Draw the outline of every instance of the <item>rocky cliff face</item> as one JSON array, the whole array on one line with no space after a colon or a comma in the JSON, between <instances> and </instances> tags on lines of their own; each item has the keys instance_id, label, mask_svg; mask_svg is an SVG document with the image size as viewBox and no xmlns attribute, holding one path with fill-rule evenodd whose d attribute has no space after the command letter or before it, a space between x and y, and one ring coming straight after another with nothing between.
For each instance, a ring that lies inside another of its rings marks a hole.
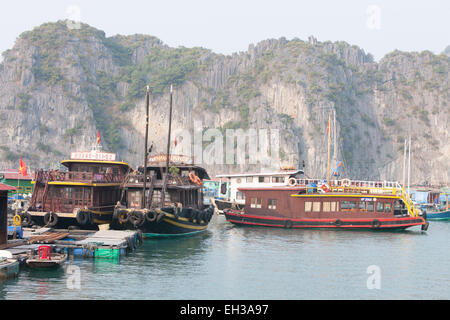
<instances>
[{"instance_id":1,"label":"rocky cliff face","mask_svg":"<svg viewBox=\"0 0 450 320\"><path fill-rule=\"evenodd\" d=\"M449 58L446 54L436 55L430 52L392 52L377 63L361 49L343 42L324 42L280 39L268 40L249 46L248 51L226 56L201 48L170 48L154 37L141 35L105 37L103 32L86 25L78 29L69 29L64 21L43 25L21 35L12 49L3 53L3 61L0 65L0 119L2 124L0 146L0 167L15 167L20 155L31 167L51 167L74 150L89 150L96 138L96 130L100 131L105 149L119 153L120 157L136 166L142 162L145 106L145 86L150 84L151 94L150 137L159 152L165 151L168 121L169 83L175 84L173 128L176 132L182 129L192 132L200 121L204 128L216 128L225 134L226 129L278 129L280 134L280 151L271 162L272 167L305 161L305 170L309 176L325 176L327 160L327 124L330 110L336 114L336 143L337 159L343 160L343 174L349 178L402 180L404 138L412 136L412 183L446 183L450 182L449 105ZM206 151L204 164L212 176L218 173L260 169L261 165L224 165L208 164L208 142L203 142Z\"/></svg>"}]
</instances>

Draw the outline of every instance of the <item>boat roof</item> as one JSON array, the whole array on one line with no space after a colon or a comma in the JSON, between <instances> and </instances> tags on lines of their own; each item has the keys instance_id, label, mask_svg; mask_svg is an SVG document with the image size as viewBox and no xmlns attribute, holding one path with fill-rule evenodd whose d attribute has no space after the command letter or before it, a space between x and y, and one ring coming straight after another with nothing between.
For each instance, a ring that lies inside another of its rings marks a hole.
<instances>
[{"instance_id":1,"label":"boat roof","mask_svg":"<svg viewBox=\"0 0 450 320\"><path fill-rule=\"evenodd\" d=\"M299 169L295 170L287 170L272 172L265 172L253 173L233 174L226 174L216 175L216 178L226 178L239 177L260 176L273 176L288 175L303 174L304 172L303 170Z\"/></svg>"},{"instance_id":2,"label":"boat roof","mask_svg":"<svg viewBox=\"0 0 450 320\"><path fill-rule=\"evenodd\" d=\"M16 190L16 188L5 184L0 183L0 191L3 191Z\"/></svg>"},{"instance_id":3,"label":"boat roof","mask_svg":"<svg viewBox=\"0 0 450 320\"><path fill-rule=\"evenodd\" d=\"M62 164L67 167L68 167L68 164L73 163L83 163L102 164L114 164L121 165L132 168L130 167L132 166L127 163L122 161L113 161L95 160L82 160L71 159L67 160L62 160L61 163Z\"/></svg>"}]
</instances>

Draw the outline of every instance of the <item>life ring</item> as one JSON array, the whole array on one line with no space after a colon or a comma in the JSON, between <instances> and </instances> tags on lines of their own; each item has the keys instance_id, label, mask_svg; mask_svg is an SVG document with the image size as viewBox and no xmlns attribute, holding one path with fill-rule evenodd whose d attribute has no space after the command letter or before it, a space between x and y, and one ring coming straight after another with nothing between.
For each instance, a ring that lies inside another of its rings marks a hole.
<instances>
[{"instance_id":1,"label":"life ring","mask_svg":"<svg viewBox=\"0 0 450 320\"><path fill-rule=\"evenodd\" d=\"M339 219L337 219L334 223L336 227L341 227L342 225L342 221Z\"/></svg>"},{"instance_id":2,"label":"life ring","mask_svg":"<svg viewBox=\"0 0 450 320\"><path fill-rule=\"evenodd\" d=\"M379 220L375 219L374 219L372 223L372 227L376 229L380 228L381 224Z\"/></svg>"},{"instance_id":3,"label":"life ring","mask_svg":"<svg viewBox=\"0 0 450 320\"><path fill-rule=\"evenodd\" d=\"M20 216L21 215L16 214L15 216L14 214L13 220L13 224L16 226L20 226L22 221L22 220Z\"/></svg>"},{"instance_id":4,"label":"life ring","mask_svg":"<svg viewBox=\"0 0 450 320\"><path fill-rule=\"evenodd\" d=\"M292 228L293 224L291 220L286 220L285 223L285 228L289 228L288 229Z\"/></svg>"},{"instance_id":5,"label":"life ring","mask_svg":"<svg viewBox=\"0 0 450 320\"><path fill-rule=\"evenodd\" d=\"M31 215L27 212L23 212L21 215L21 220L22 220L21 224L23 227L27 227L31 225L32 223L32 219Z\"/></svg>"},{"instance_id":6,"label":"life ring","mask_svg":"<svg viewBox=\"0 0 450 320\"><path fill-rule=\"evenodd\" d=\"M289 186L293 186L297 185L297 181L294 177L290 177L292 178L289 178L288 183Z\"/></svg>"},{"instance_id":7,"label":"life ring","mask_svg":"<svg viewBox=\"0 0 450 320\"><path fill-rule=\"evenodd\" d=\"M188 176L191 182L197 184L198 179L199 179L195 174L194 172L190 172Z\"/></svg>"},{"instance_id":8,"label":"life ring","mask_svg":"<svg viewBox=\"0 0 450 320\"><path fill-rule=\"evenodd\" d=\"M320 188L325 192L325 193L330 191L330 189L328 185L326 184L322 184Z\"/></svg>"},{"instance_id":9,"label":"life ring","mask_svg":"<svg viewBox=\"0 0 450 320\"><path fill-rule=\"evenodd\" d=\"M342 184L345 188L346 187L350 186L350 180L348 179L344 179L342 180Z\"/></svg>"},{"instance_id":10,"label":"life ring","mask_svg":"<svg viewBox=\"0 0 450 320\"><path fill-rule=\"evenodd\" d=\"M195 176L195 181L196 179L195 183L200 186L202 186L202 182L200 178L197 176Z\"/></svg>"},{"instance_id":11,"label":"life ring","mask_svg":"<svg viewBox=\"0 0 450 320\"><path fill-rule=\"evenodd\" d=\"M54 227L58 222L58 217L56 213L52 212L47 212L44 216L43 220L45 225L49 227Z\"/></svg>"}]
</instances>

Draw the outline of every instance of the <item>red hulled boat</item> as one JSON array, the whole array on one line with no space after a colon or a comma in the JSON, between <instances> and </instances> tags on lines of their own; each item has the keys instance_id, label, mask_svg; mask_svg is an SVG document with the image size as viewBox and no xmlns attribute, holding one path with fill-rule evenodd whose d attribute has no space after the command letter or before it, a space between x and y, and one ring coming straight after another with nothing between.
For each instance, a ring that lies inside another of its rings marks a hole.
<instances>
[{"instance_id":1,"label":"red hulled boat","mask_svg":"<svg viewBox=\"0 0 450 320\"><path fill-rule=\"evenodd\" d=\"M226 209L224 213L227 220L232 223L239 225L245 225L290 228L343 228L380 230L385 229L404 229L414 226L421 226L422 230L427 230L428 222L423 218L420 210L414 207L413 203L401 185L395 182L351 181L347 179L331 181L330 185L325 184L318 186L313 184L308 179L297 180L296 186L260 188L242 188L238 189L245 194L245 207L241 210Z\"/></svg>"}]
</instances>

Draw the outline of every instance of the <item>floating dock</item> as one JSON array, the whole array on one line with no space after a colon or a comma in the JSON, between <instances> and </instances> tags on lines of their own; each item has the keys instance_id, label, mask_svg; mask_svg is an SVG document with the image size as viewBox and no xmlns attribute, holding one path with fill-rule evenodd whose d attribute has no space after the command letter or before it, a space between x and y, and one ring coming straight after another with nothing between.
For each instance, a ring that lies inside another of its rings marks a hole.
<instances>
[{"instance_id":1,"label":"floating dock","mask_svg":"<svg viewBox=\"0 0 450 320\"><path fill-rule=\"evenodd\" d=\"M23 228L23 239L11 239L2 249L11 252L13 258L18 260L21 264L25 263L26 259L37 252L39 247L44 244L51 247L52 251L59 252L66 251L70 257L101 258L118 258L125 255L129 252L134 250L143 242L142 232L139 230L101 230L97 231L91 230L76 230L41 228L37 229Z\"/></svg>"}]
</instances>

